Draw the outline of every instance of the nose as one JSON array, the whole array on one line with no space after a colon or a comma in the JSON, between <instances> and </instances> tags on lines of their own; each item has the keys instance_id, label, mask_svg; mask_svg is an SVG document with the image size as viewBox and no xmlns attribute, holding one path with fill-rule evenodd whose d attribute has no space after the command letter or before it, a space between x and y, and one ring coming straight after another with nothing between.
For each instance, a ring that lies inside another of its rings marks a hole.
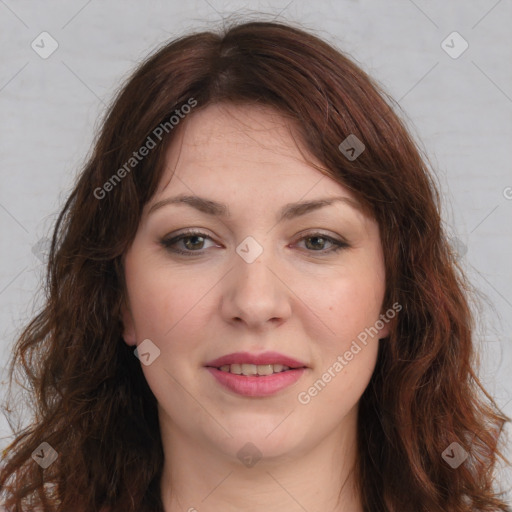
<instances>
[{"instance_id":1,"label":"nose","mask_svg":"<svg viewBox=\"0 0 512 512\"><path fill-rule=\"evenodd\" d=\"M263 330L277 327L286 321L290 316L292 307L291 300L293 293L288 287L281 267L270 256L270 251L265 251L250 263L235 253L234 266L223 281L222 300L221 311L224 319L228 322L235 324L242 324L253 330Z\"/></svg>"}]
</instances>

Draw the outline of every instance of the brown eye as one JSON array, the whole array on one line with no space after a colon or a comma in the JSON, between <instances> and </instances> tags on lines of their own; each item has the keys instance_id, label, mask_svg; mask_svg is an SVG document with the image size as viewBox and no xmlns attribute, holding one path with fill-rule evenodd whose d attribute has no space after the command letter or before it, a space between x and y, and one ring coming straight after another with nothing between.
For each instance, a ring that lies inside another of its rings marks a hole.
<instances>
[{"instance_id":1,"label":"brown eye","mask_svg":"<svg viewBox=\"0 0 512 512\"><path fill-rule=\"evenodd\" d=\"M185 247L190 250L197 249L203 249L202 245L204 245L204 237L203 237L196 235L191 235L193 236L188 236L181 238L184 242ZM191 242L189 246L188 244L189 240ZM201 247L198 246L200 245Z\"/></svg>"},{"instance_id":2,"label":"brown eye","mask_svg":"<svg viewBox=\"0 0 512 512\"><path fill-rule=\"evenodd\" d=\"M213 240L207 234L200 232L187 232L170 238L165 238L160 241L161 245L171 252L186 255L194 255L194 253L201 255L205 249L204 245L206 240ZM345 242L320 233L314 233L303 237L299 241L306 241L306 248L308 252L313 252L323 254L333 253L350 246ZM331 247L325 248L325 244L330 244ZM182 242L181 249L178 245Z\"/></svg>"},{"instance_id":3,"label":"brown eye","mask_svg":"<svg viewBox=\"0 0 512 512\"><path fill-rule=\"evenodd\" d=\"M300 241L305 240L306 242L305 244L307 249L310 249L310 252L329 253L336 252L343 248L350 247L346 242L338 240L323 234L319 233L313 233L315 234L310 234L300 239ZM331 244L333 247L325 249L325 244ZM312 243L308 243L309 240Z\"/></svg>"},{"instance_id":4,"label":"brown eye","mask_svg":"<svg viewBox=\"0 0 512 512\"><path fill-rule=\"evenodd\" d=\"M197 253L201 254L201 250L204 249L205 240L212 240L209 236L204 233L198 232L187 232L171 238L164 238L160 244L170 251L181 254L192 255L193 253ZM181 242L183 242L182 246L186 250L176 247Z\"/></svg>"}]
</instances>

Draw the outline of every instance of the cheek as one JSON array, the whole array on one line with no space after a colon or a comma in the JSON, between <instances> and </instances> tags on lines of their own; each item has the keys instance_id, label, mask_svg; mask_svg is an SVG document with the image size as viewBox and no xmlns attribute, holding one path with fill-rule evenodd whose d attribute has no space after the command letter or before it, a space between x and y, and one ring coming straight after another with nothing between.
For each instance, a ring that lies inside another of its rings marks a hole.
<instances>
[{"instance_id":1,"label":"cheek","mask_svg":"<svg viewBox=\"0 0 512 512\"><path fill-rule=\"evenodd\" d=\"M373 327L379 318L384 294L384 282L377 274L369 269L347 273L325 281L321 287L315 289L309 288L307 303L314 305L314 311L322 319L328 339L332 341L335 349L340 350L367 328Z\"/></svg>"},{"instance_id":2,"label":"cheek","mask_svg":"<svg viewBox=\"0 0 512 512\"><path fill-rule=\"evenodd\" d=\"M315 310L322 320L325 327L323 336L315 336L317 343L317 358L313 381L318 383L317 388L322 391L323 398L316 403L344 404L349 408L357 401L369 382L377 360L380 332L375 327L380 315L385 288L384 275L378 262L368 261L363 265L355 265L350 269L346 269L335 278L324 282L323 290L310 293L308 302L315 305Z\"/></svg>"},{"instance_id":3,"label":"cheek","mask_svg":"<svg viewBox=\"0 0 512 512\"><path fill-rule=\"evenodd\" d=\"M333 425L352 409L358 401L369 383L377 361L379 343L379 337L373 329L379 317L383 292L372 278L362 281L360 277L343 279L330 283L330 287L325 294L310 298L316 306L318 312L322 314L327 334L316 338L316 356L314 371L307 385L301 388L302 395L298 398L301 404L311 401L313 408L317 408L319 414L326 410L333 410L332 419Z\"/></svg>"},{"instance_id":4,"label":"cheek","mask_svg":"<svg viewBox=\"0 0 512 512\"><path fill-rule=\"evenodd\" d=\"M182 390L170 375L175 376L181 381L188 379L182 376L191 369L182 364L183 360L189 359L191 354L198 346L202 336L204 337L204 320L200 319L204 312L202 300L209 288L207 279L200 281L192 281L181 273L151 262L151 257L127 258L125 266L126 282L134 324L135 336L138 343L146 339L150 340L160 349L160 356L150 365L142 367L145 379L160 403L173 403L173 408L180 405L175 400L182 399Z\"/></svg>"},{"instance_id":5,"label":"cheek","mask_svg":"<svg viewBox=\"0 0 512 512\"><path fill-rule=\"evenodd\" d=\"M170 349L179 351L184 345L178 342L185 336L189 339L195 339L193 329L200 330L201 323L200 319L204 312L205 297L214 284L213 280L208 278L191 280L189 275L159 264L152 263L150 257L127 257L125 266L126 280L131 309L135 323L135 332L138 341L148 338L155 342L163 352Z\"/></svg>"},{"instance_id":6,"label":"cheek","mask_svg":"<svg viewBox=\"0 0 512 512\"><path fill-rule=\"evenodd\" d=\"M360 351L352 350L344 351L339 354L340 359L334 359L323 369L323 373L314 381L313 387L318 390L316 399L316 406L325 410L326 405L329 410L337 411L334 415L334 422L341 418L357 404L369 383L376 364L378 352L378 342L374 341L366 346L360 345ZM352 354L352 359L348 360L347 353Z\"/></svg>"}]
</instances>

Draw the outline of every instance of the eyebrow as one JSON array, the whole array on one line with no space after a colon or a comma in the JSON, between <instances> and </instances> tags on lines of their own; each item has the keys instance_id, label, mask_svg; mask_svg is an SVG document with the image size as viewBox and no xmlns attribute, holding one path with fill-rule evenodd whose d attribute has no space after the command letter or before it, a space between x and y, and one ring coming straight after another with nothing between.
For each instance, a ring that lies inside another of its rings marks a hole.
<instances>
[{"instance_id":1,"label":"eyebrow","mask_svg":"<svg viewBox=\"0 0 512 512\"><path fill-rule=\"evenodd\" d=\"M187 205L206 214L213 216L218 216L224 218L232 218L228 206L222 203L195 195L182 195L184 194L164 199L153 204L148 211L148 215L165 206L173 204L180 205ZM362 207L358 202L348 197L341 196L322 198L312 200L285 204L277 215L277 222L292 219L330 205L336 202L342 202L357 210L361 211Z\"/></svg>"}]
</instances>

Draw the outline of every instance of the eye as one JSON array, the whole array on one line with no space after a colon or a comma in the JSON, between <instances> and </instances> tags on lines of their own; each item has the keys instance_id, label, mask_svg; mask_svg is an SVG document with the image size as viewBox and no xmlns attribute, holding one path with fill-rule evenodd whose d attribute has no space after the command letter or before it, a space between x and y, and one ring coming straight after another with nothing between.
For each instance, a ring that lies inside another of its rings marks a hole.
<instances>
[{"instance_id":1,"label":"eye","mask_svg":"<svg viewBox=\"0 0 512 512\"><path fill-rule=\"evenodd\" d=\"M204 233L195 231L188 231L186 232L171 238L163 238L160 243L167 249L172 252L181 254L190 255L193 253L200 253L200 250L203 249L205 239L211 240L211 237ZM175 247L180 242L184 242L185 250Z\"/></svg>"},{"instance_id":2,"label":"eye","mask_svg":"<svg viewBox=\"0 0 512 512\"><path fill-rule=\"evenodd\" d=\"M176 236L160 240L161 245L171 252L191 256L195 253L201 255L203 252L205 240L212 240L210 236L202 232L196 231L188 231ZM305 241L308 252L315 252L324 254L337 252L341 249L349 247L349 244L344 241L336 239L321 233L312 233L302 237L297 241ZM326 243L332 246L326 249L324 247ZM178 248L178 244L183 242L182 248Z\"/></svg>"},{"instance_id":3,"label":"eye","mask_svg":"<svg viewBox=\"0 0 512 512\"><path fill-rule=\"evenodd\" d=\"M341 249L349 247L349 245L345 242L320 233L312 233L303 237L298 241L306 241L306 247L311 248L313 252L327 253L331 253L339 251ZM331 244L332 247L329 249L324 249L318 246L325 246L326 243ZM312 241L312 243L308 243L308 241Z\"/></svg>"}]
</instances>

